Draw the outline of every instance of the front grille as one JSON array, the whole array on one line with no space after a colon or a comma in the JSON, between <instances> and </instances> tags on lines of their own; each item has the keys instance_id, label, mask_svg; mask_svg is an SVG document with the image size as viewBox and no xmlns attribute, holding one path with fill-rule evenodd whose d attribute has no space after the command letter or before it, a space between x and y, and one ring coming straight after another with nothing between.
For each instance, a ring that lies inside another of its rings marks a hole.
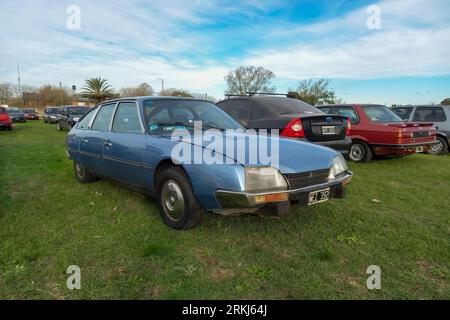
<instances>
[{"instance_id":1,"label":"front grille","mask_svg":"<svg viewBox=\"0 0 450 320\"><path fill-rule=\"evenodd\" d=\"M419 131L417 132L413 132L413 137L416 138L420 138L427 137L429 136L429 132L427 131Z\"/></svg>"},{"instance_id":2,"label":"front grille","mask_svg":"<svg viewBox=\"0 0 450 320\"><path fill-rule=\"evenodd\" d=\"M289 185L289 189L296 189L319 184L328 182L329 168L324 170L313 171L301 173L287 174L284 175Z\"/></svg>"}]
</instances>

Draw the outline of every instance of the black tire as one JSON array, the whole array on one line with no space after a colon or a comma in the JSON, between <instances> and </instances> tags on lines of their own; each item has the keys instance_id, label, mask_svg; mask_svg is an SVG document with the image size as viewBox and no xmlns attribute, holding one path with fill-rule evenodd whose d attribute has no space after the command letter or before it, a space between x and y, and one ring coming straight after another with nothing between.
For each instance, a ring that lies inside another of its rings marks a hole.
<instances>
[{"instance_id":1,"label":"black tire","mask_svg":"<svg viewBox=\"0 0 450 320\"><path fill-rule=\"evenodd\" d=\"M12 131L12 127L8 127L8 131Z\"/></svg>"},{"instance_id":2,"label":"black tire","mask_svg":"<svg viewBox=\"0 0 450 320\"><path fill-rule=\"evenodd\" d=\"M449 152L449 148L448 143L446 139L440 136L437 136L436 141L440 142L439 143L439 144L433 146L427 153L431 155L443 155L448 153Z\"/></svg>"},{"instance_id":3,"label":"black tire","mask_svg":"<svg viewBox=\"0 0 450 320\"><path fill-rule=\"evenodd\" d=\"M373 154L369 146L365 142L361 141L354 141L351 146L349 154L350 161L351 160L355 162L368 162L372 160L373 156Z\"/></svg>"},{"instance_id":4,"label":"black tire","mask_svg":"<svg viewBox=\"0 0 450 320\"><path fill-rule=\"evenodd\" d=\"M81 164L80 164L75 160L73 161L74 165L74 169L75 175L78 181L82 183L90 183L95 181L96 179L92 174L83 168Z\"/></svg>"},{"instance_id":5,"label":"black tire","mask_svg":"<svg viewBox=\"0 0 450 320\"><path fill-rule=\"evenodd\" d=\"M205 215L205 210L199 203L196 198L192 189L189 179L181 168L172 166L159 173L158 173L155 184L156 188L157 200L159 207L160 216L166 225L174 229L181 230L185 230L192 229L200 225Z\"/></svg>"}]
</instances>

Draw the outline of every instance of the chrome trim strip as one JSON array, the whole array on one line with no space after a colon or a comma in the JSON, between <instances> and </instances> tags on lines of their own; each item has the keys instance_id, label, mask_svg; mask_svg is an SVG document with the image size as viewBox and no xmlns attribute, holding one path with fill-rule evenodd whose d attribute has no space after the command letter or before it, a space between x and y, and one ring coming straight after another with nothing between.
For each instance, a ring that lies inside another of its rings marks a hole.
<instances>
[{"instance_id":1,"label":"chrome trim strip","mask_svg":"<svg viewBox=\"0 0 450 320\"><path fill-rule=\"evenodd\" d=\"M152 167L144 164L132 161L120 159L115 157L107 156L103 156L104 159L113 161L125 164L130 165L137 167L142 167L145 169L152 169Z\"/></svg>"},{"instance_id":2,"label":"chrome trim strip","mask_svg":"<svg viewBox=\"0 0 450 320\"><path fill-rule=\"evenodd\" d=\"M97 154L84 151L78 151L78 153L84 155L96 158L102 158L101 155L99 155Z\"/></svg>"}]
</instances>

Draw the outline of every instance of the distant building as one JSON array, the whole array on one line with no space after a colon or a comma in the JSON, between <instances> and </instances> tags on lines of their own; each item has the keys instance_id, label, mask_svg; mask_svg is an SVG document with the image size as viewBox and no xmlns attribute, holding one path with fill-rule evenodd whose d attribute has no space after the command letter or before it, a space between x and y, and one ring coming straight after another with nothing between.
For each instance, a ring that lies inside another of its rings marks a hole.
<instances>
[{"instance_id":1,"label":"distant building","mask_svg":"<svg viewBox=\"0 0 450 320\"><path fill-rule=\"evenodd\" d=\"M93 106L96 104L95 100L88 98L83 97L80 95L74 95L72 102L72 105L83 106Z\"/></svg>"}]
</instances>

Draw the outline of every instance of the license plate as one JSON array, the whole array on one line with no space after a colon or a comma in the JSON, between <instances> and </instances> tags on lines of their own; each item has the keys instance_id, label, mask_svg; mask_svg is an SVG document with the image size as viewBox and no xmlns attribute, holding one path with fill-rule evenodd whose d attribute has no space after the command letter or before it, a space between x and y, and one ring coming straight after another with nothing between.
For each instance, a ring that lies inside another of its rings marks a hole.
<instances>
[{"instance_id":1,"label":"license plate","mask_svg":"<svg viewBox=\"0 0 450 320\"><path fill-rule=\"evenodd\" d=\"M325 135L334 135L335 133L335 127L333 126L322 126L322 134Z\"/></svg>"},{"instance_id":2,"label":"license plate","mask_svg":"<svg viewBox=\"0 0 450 320\"><path fill-rule=\"evenodd\" d=\"M416 153L420 153L424 152L424 148L422 145L421 147L417 147L416 149Z\"/></svg>"},{"instance_id":3,"label":"license plate","mask_svg":"<svg viewBox=\"0 0 450 320\"><path fill-rule=\"evenodd\" d=\"M308 205L312 205L314 204L328 201L330 196L330 188L325 189L319 190L309 193L308 204Z\"/></svg>"}]
</instances>

